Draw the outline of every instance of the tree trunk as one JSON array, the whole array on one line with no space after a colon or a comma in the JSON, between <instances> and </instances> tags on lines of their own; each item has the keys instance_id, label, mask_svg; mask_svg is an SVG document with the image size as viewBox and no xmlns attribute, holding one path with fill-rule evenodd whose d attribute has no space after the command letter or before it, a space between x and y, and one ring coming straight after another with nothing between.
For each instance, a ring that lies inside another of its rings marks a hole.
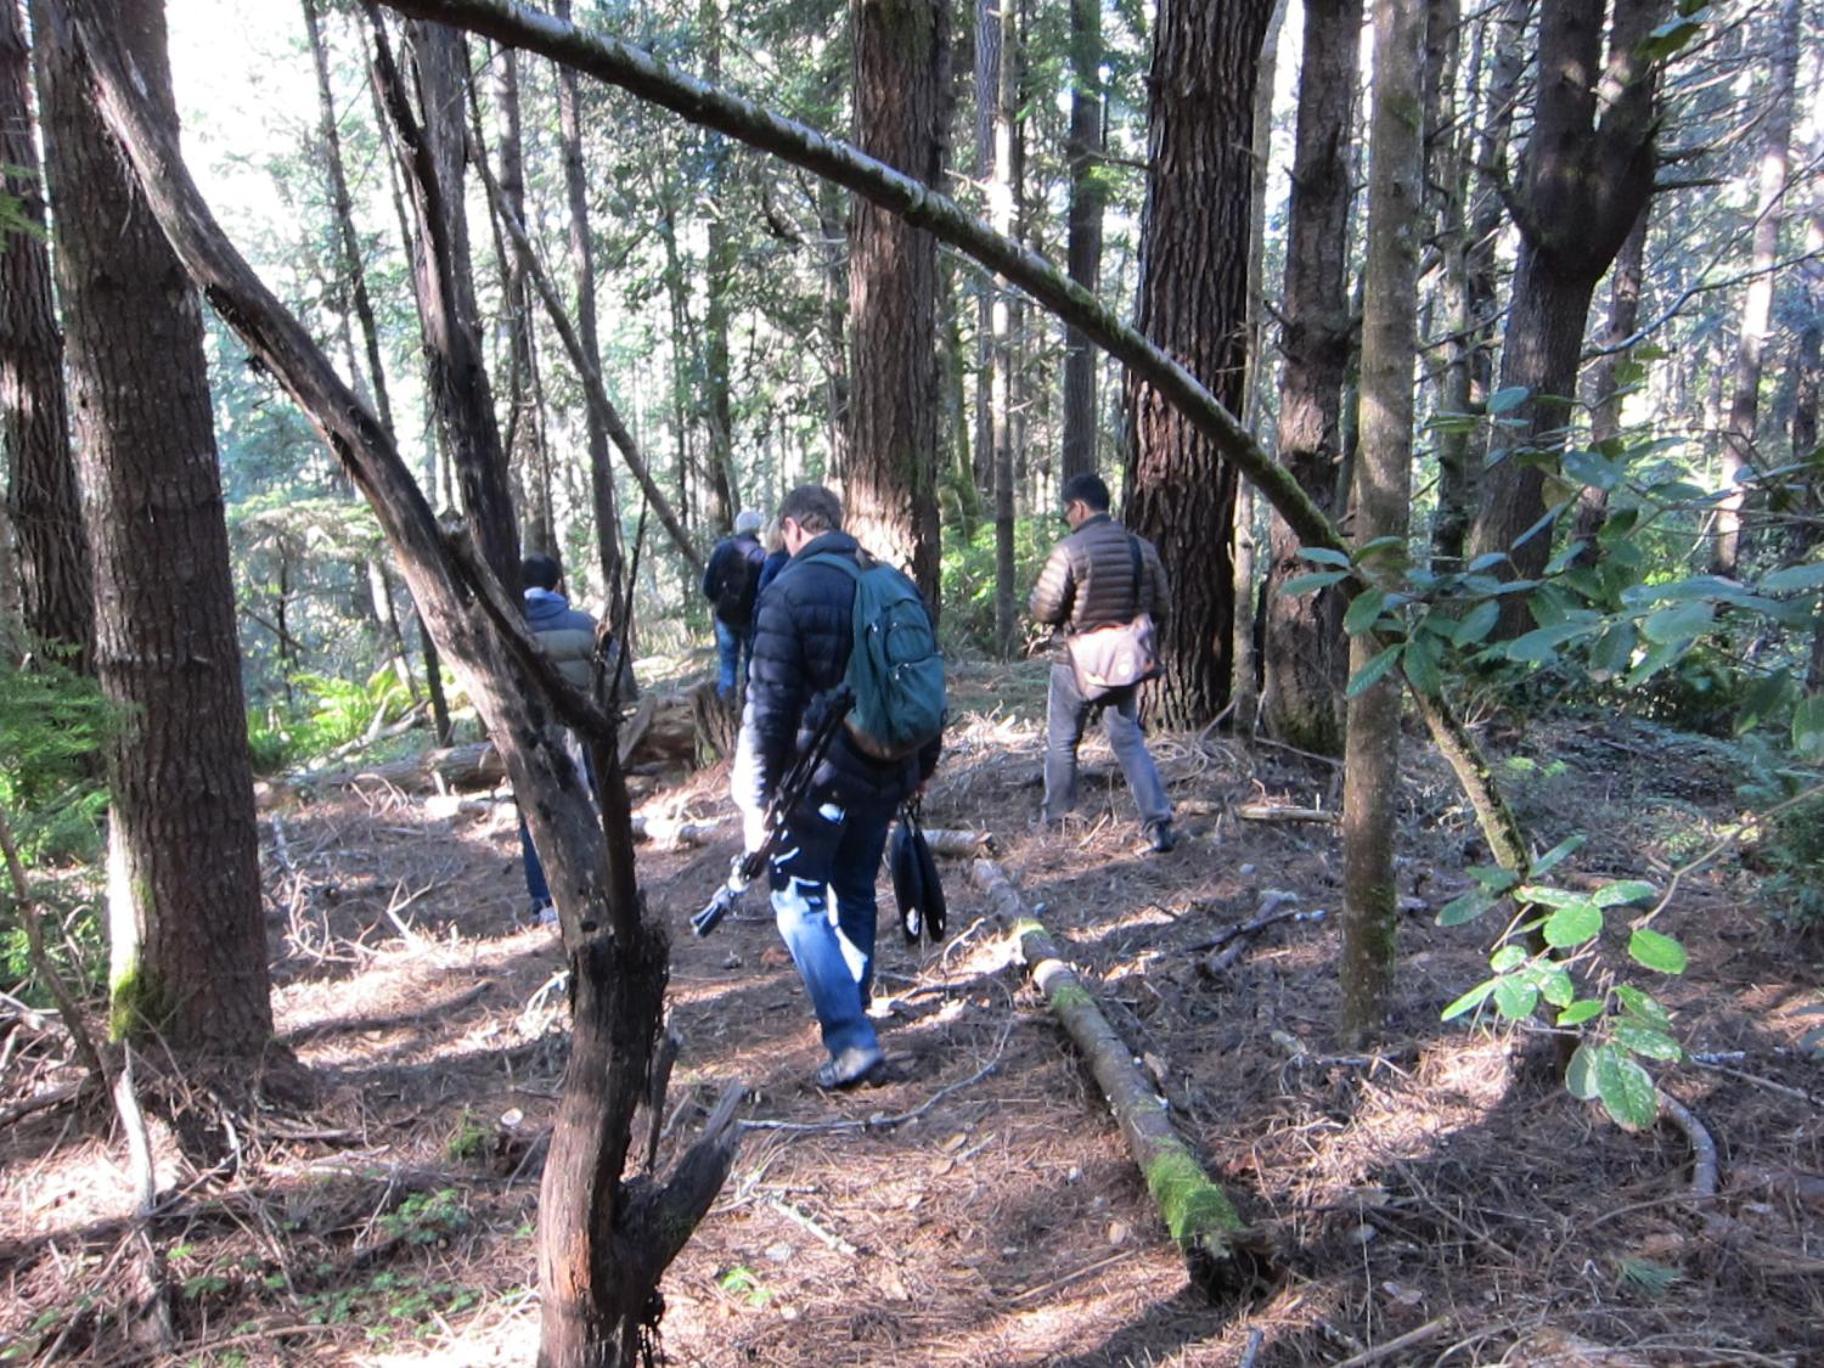
<instances>
[{"instance_id":1,"label":"tree trunk","mask_svg":"<svg viewBox=\"0 0 1824 1368\"><path fill-rule=\"evenodd\" d=\"M20 231L11 224L0 239L0 430L11 465L6 474L7 513L16 541L20 603L24 624L34 642L60 650L70 668L92 673L95 630L91 572L75 465L70 447L63 369L64 343L53 298L50 256L44 239L45 205L31 103L31 62L19 0L0 0L0 173L22 220L36 231ZM13 555L13 548L0 546L0 557Z\"/></svg>"},{"instance_id":2,"label":"tree trunk","mask_svg":"<svg viewBox=\"0 0 1824 1368\"><path fill-rule=\"evenodd\" d=\"M599 377L601 369L597 325L595 268L582 144L582 117L577 75L572 67L557 66L560 139L569 217L569 254L576 287L575 323L586 363ZM597 549L605 595L611 603L622 590L623 565L619 514L610 461L608 431L595 407L590 405L584 412ZM571 0L556 0L555 13L565 23L570 19Z\"/></svg>"},{"instance_id":3,"label":"tree trunk","mask_svg":"<svg viewBox=\"0 0 1824 1368\"><path fill-rule=\"evenodd\" d=\"M504 280L504 305L510 360L509 431L512 443L505 455L511 469L517 470L528 497L523 512L523 539L526 550L555 555L559 544L553 517L549 463L542 443L536 379L537 363L531 292L518 255L502 247L500 267ZM502 47L493 56L499 169L499 183L505 204L521 224L527 221L518 56L514 48Z\"/></svg>"},{"instance_id":4,"label":"tree trunk","mask_svg":"<svg viewBox=\"0 0 1824 1368\"><path fill-rule=\"evenodd\" d=\"M1014 581L1014 469L1010 413L1011 371L1009 287L999 276L978 280L977 365L977 442L986 452L985 464L993 473L995 549L994 650L1004 659L1010 654L1018 623ZM1011 235L1013 226L1011 118L1013 110L1007 48L1010 31L1002 7L1006 0L977 0L975 19L976 177L986 197L988 223L998 234Z\"/></svg>"},{"instance_id":5,"label":"tree trunk","mask_svg":"<svg viewBox=\"0 0 1824 1368\"><path fill-rule=\"evenodd\" d=\"M1286 0L1277 0L1262 46L1254 110L1247 297L1247 358L1241 419L1251 434L1259 437L1263 370L1270 371L1272 363L1264 347L1266 211L1271 144L1271 116ZM1231 635L1233 730L1238 736L1253 737L1258 722L1260 653L1255 646L1256 613L1257 503L1252 484L1243 481L1238 488L1233 541L1234 615Z\"/></svg>"},{"instance_id":6,"label":"tree trunk","mask_svg":"<svg viewBox=\"0 0 1824 1368\"><path fill-rule=\"evenodd\" d=\"M851 342L850 447L841 475L847 527L879 556L906 569L931 604L938 603L940 532L936 496L938 392L935 305L937 291L936 239L869 201L858 199L851 206L849 312ZM934 187L941 179L946 130L949 0L852 0L855 142L865 153Z\"/></svg>"},{"instance_id":7,"label":"tree trunk","mask_svg":"<svg viewBox=\"0 0 1824 1368\"><path fill-rule=\"evenodd\" d=\"M1162 0L1153 36L1149 110L1149 181L1142 223L1137 322L1144 335L1178 359L1232 413L1239 410L1245 376L1247 263L1253 111L1258 55L1273 8L1272 0L1238 0L1224 5ZM1125 522L1155 543L1173 580L1173 608L1160 634L1165 674L1152 688L1156 715L1168 727L1202 726L1218 715L1229 693L1234 588L1231 543L1237 472L1217 447L1155 390L1130 377L1126 393L1129 435Z\"/></svg>"},{"instance_id":8,"label":"tree trunk","mask_svg":"<svg viewBox=\"0 0 1824 1368\"><path fill-rule=\"evenodd\" d=\"M483 360L464 205L466 44L459 30L417 20L409 28L422 126L413 115L382 28L375 22L376 57L389 115L404 149L417 222L414 249L414 284L423 326L433 405L452 459L464 516L487 565L510 593L518 593L519 548L506 459L495 420L491 390Z\"/></svg>"},{"instance_id":9,"label":"tree trunk","mask_svg":"<svg viewBox=\"0 0 1824 1368\"><path fill-rule=\"evenodd\" d=\"M1406 538L1409 522L1418 245L1422 237L1423 136L1419 112L1426 22L1425 0L1373 0L1374 77L1361 378L1361 442L1355 493L1355 537L1358 548L1382 537ZM1343 1035L1355 1046L1373 1041L1382 1031L1393 977L1397 900L1394 865L1399 799L1400 686L1391 676L1357 693L1348 703L1343 812ZM1363 669L1382 646L1372 633L1351 639L1351 670Z\"/></svg>"},{"instance_id":10,"label":"tree trunk","mask_svg":"<svg viewBox=\"0 0 1824 1368\"><path fill-rule=\"evenodd\" d=\"M1741 517L1747 494L1742 482L1752 477L1758 465L1755 449L1764 348L1771 320L1776 265L1784 217L1782 202L1787 190L1795 85L1801 35L1800 0L1782 0L1772 47L1772 67L1766 119L1763 124L1751 266L1754 274L1747 286L1741 316L1731 405L1725 442L1724 487L1727 493L1716 514L1711 572L1728 578L1737 576L1741 551Z\"/></svg>"},{"instance_id":11,"label":"tree trunk","mask_svg":"<svg viewBox=\"0 0 1824 1368\"><path fill-rule=\"evenodd\" d=\"M847 227L843 215L843 199L840 186L828 180L818 180L816 190L819 241L818 248L822 262L823 306L822 315L827 381L826 385L828 470L839 472L847 467L850 429L850 394L847 331L848 292Z\"/></svg>"},{"instance_id":12,"label":"tree trunk","mask_svg":"<svg viewBox=\"0 0 1824 1368\"><path fill-rule=\"evenodd\" d=\"M64 13L52 0L33 4L46 153L96 600L96 665L103 692L121 712L110 740L109 923L112 1018L116 1033L153 1036L184 1052L253 1057L269 1043L272 1030L255 816L226 532L198 301L99 115ZM131 58L149 115L174 140L177 118L169 83L164 16L160 0L97 0L95 8Z\"/></svg>"},{"instance_id":13,"label":"tree trunk","mask_svg":"<svg viewBox=\"0 0 1824 1368\"><path fill-rule=\"evenodd\" d=\"M1526 390L1528 399L1514 414L1520 426L1492 429L1481 504L1471 539L1471 554L1506 553L1518 578L1537 578L1549 557L1552 540L1540 454L1554 455L1564 441L1590 299L1650 195L1656 164L1654 149L1656 67L1642 60L1637 49L1658 20L1665 0L1615 0L1606 69L1601 63L1606 0L1541 0L1539 70L1554 75L1540 82L1528 144L1510 200L1521 240L1502 357L1501 387ZM1497 635L1511 638L1531 625L1524 594L1505 599Z\"/></svg>"},{"instance_id":14,"label":"tree trunk","mask_svg":"<svg viewBox=\"0 0 1824 1368\"><path fill-rule=\"evenodd\" d=\"M735 269L735 244L729 228L729 146L720 134L706 133L709 205L706 228L704 352L705 403L709 442L709 473L725 530L732 530L740 499L733 444L733 423L730 390L729 301ZM721 0L701 0L700 19L705 50L705 79L719 84L721 80Z\"/></svg>"},{"instance_id":15,"label":"tree trunk","mask_svg":"<svg viewBox=\"0 0 1824 1368\"><path fill-rule=\"evenodd\" d=\"M1071 101L1068 140L1069 188L1066 255L1068 276L1092 294L1099 290L1103 210L1105 192L1099 158L1103 151L1103 108L1100 70L1103 54L1100 0L1070 0L1070 42ZM1066 329L1060 480L1098 469L1097 350L1080 329Z\"/></svg>"},{"instance_id":16,"label":"tree trunk","mask_svg":"<svg viewBox=\"0 0 1824 1368\"><path fill-rule=\"evenodd\" d=\"M1610 274L1610 296L1603 344L1614 347L1633 334L1637 326L1643 283L1644 250L1652 208L1649 200L1619 252ZM1594 448L1619 441L1622 430L1621 416L1625 397L1619 382L1620 368L1629 355L1624 351L1602 357L1592 369L1590 384L1591 443ZM1606 520L1608 492L1591 485L1579 489L1575 535L1586 543L1577 559L1587 565L1595 561L1595 539Z\"/></svg>"},{"instance_id":17,"label":"tree trunk","mask_svg":"<svg viewBox=\"0 0 1824 1368\"><path fill-rule=\"evenodd\" d=\"M317 349L226 242L198 196L169 135L147 120L144 100L118 51L114 8L100 0L70 0L95 74L94 102L124 142L153 213L219 310L330 441L371 503L431 628L445 645L504 755L556 895L574 994L573 1042L539 1204L542 1311L541 1362L557 1365L634 1365L648 1349L662 1306L655 1294L657 1281L705 1212L729 1171L737 1134L730 1123L740 1092L727 1092L701 1138L664 1181L624 1174L635 1107L645 1099L666 978L667 937L661 922L645 915L635 882L630 812L609 718L563 680L526 631L518 611L469 542L444 536L390 440ZM578 769L552 738L553 719L588 735L596 756L601 822L587 803Z\"/></svg>"},{"instance_id":18,"label":"tree trunk","mask_svg":"<svg viewBox=\"0 0 1824 1368\"><path fill-rule=\"evenodd\" d=\"M1279 459L1317 504L1332 513L1340 461L1343 385L1350 358L1352 326L1347 283L1348 216L1351 197L1349 162L1362 16L1362 0L1307 0L1286 256L1278 442ZM1342 748L1342 690L1348 657L1341 628L1343 595L1334 589L1298 595L1284 594L1280 586L1307 568L1299 557L1299 537L1281 518L1271 519L1266 603L1264 716L1271 734L1292 745L1324 755L1337 755Z\"/></svg>"},{"instance_id":19,"label":"tree trunk","mask_svg":"<svg viewBox=\"0 0 1824 1368\"><path fill-rule=\"evenodd\" d=\"M1462 340L1453 346L1446 411L1468 416L1482 413L1492 387L1493 365L1492 338L1497 309L1497 245L1504 219L1498 170L1506 161L1525 56L1523 36L1532 0L1510 0L1476 25L1469 64L1472 83L1483 68L1482 47L1492 33L1493 53L1473 157L1477 171L1476 191L1467 209L1466 233L1445 247L1445 268L1452 290L1460 279L1461 300L1451 324ZM1465 424L1439 434L1439 503L1432 536L1433 560L1443 570L1462 566L1481 484L1479 453L1472 450L1472 430ZM1472 139L1467 125L1463 136L1466 147Z\"/></svg>"}]
</instances>

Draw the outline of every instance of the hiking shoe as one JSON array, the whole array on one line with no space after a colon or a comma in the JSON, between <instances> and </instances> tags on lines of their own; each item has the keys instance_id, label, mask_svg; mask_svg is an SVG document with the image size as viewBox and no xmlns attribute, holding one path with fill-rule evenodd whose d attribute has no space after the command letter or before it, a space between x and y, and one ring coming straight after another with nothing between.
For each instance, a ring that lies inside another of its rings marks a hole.
<instances>
[{"instance_id":1,"label":"hiking shoe","mask_svg":"<svg viewBox=\"0 0 1824 1368\"><path fill-rule=\"evenodd\" d=\"M825 1090L838 1090L852 1087L866 1080L884 1062L884 1053L876 1046L863 1047L851 1047L834 1056L818 1068L814 1076L816 1086Z\"/></svg>"},{"instance_id":2,"label":"hiking shoe","mask_svg":"<svg viewBox=\"0 0 1824 1368\"><path fill-rule=\"evenodd\" d=\"M1167 820L1150 828L1148 848L1152 853L1159 854L1169 853L1175 848L1178 841L1178 835L1172 823Z\"/></svg>"},{"instance_id":3,"label":"hiking shoe","mask_svg":"<svg viewBox=\"0 0 1824 1368\"><path fill-rule=\"evenodd\" d=\"M530 905L523 924L529 926L543 926L556 925L558 918L556 908L552 901L547 900L539 902L534 902Z\"/></svg>"}]
</instances>

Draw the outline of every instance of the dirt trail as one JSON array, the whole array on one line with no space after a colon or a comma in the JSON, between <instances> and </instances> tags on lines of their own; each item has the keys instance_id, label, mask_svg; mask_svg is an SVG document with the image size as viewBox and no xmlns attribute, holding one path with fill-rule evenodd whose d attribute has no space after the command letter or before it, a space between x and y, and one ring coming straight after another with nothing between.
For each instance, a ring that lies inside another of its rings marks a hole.
<instances>
[{"instance_id":1,"label":"dirt trail","mask_svg":"<svg viewBox=\"0 0 1824 1368\"><path fill-rule=\"evenodd\" d=\"M1334 771L1270 749L1169 738L1158 749L1191 838L1165 858L1138 854L1129 801L1104 747L1088 747L1083 823L1062 835L1032 835L1038 753L1033 679L981 680L926 807L933 825L992 828L1003 863L1093 981L1192 1141L1277 1249L1286 1277L1258 1306L1211 1309L1189 1288L1101 1103L953 862L948 864L952 942L917 953L902 945L884 885L878 1008L891 1067L883 1084L832 1099L806 1082L821 1054L802 991L755 894L745 914L699 942L685 924L725 870L733 844L641 854L642 888L674 931L673 1020L685 1036L663 1152L675 1152L726 1079L748 1083L750 1130L726 1193L666 1279L665 1349L682 1364L1235 1364L1259 1331L1261 1365L1332 1363L1414 1331L1419 1342L1383 1363L1539 1363L1553 1346L1616 1346L1649 1364L1824 1362L1824 1120L1798 1093L1824 1091L1817 1067L1792 1052L1819 978L1804 950L1767 932L1735 867L1688 882L1668 918L1701 969L1665 993L1692 1048L1728 1052L1726 1069L1680 1067L1667 1082L1717 1133L1733 1235L1720 1243L1682 1196L1690 1155L1677 1130L1631 1136L1520 1068L1521 1044L1437 1022L1439 1007L1478 978L1485 938L1431 925L1478 843L1443 771L1420 752L1406 774L1400 997L1386 1052L1352 1057L1334 1044L1338 847L1333 827L1242 823L1233 808L1260 799L1333 808ZM540 1137L553 1110L564 1049L555 932L513 926L524 899L510 807L434 821L403 794L334 794L280 817L285 863L267 851L280 1029L325 1086L310 1118L260 1117L239 1177L197 1187L160 1229L184 1288L180 1321L211 1362L528 1363L537 1340L533 1241ZM1730 805L1728 766L1689 747L1656 764L1658 740L1612 723L1567 725L1511 742L1510 773L1542 843L1577 824L1597 834L1580 863L1591 870L1648 870ZM9 1289L0 1334L50 1336L112 1252L127 1194L115 1144L49 1117L1 1134L0 1266ZM1311 917L1276 925L1216 974L1196 947L1277 892ZM672 817L726 812L715 772L663 791L649 806ZM195 1179L166 1140L167 1179L180 1190ZM77 1328L65 1350L108 1360Z\"/></svg>"}]
</instances>

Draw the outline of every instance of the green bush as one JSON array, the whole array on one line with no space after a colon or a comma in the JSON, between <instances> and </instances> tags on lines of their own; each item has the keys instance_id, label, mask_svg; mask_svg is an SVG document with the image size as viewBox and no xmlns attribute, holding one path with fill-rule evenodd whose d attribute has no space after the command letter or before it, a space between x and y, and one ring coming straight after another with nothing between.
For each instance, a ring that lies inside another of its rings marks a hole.
<instances>
[{"instance_id":1,"label":"green bush","mask_svg":"<svg viewBox=\"0 0 1824 1368\"><path fill-rule=\"evenodd\" d=\"M270 708L249 711L248 732L255 773L269 774L325 755L366 735L370 728L396 718L412 705L409 692L390 666L382 667L364 681L341 679L307 672L292 676L293 707L289 709Z\"/></svg>"},{"instance_id":2,"label":"green bush","mask_svg":"<svg viewBox=\"0 0 1824 1368\"><path fill-rule=\"evenodd\" d=\"M995 529L991 523L982 523L965 539L958 529L947 529L942 560L943 606L941 633L948 648L964 646L980 652L994 651L996 568ZM1015 592L1017 611L1023 622L1026 600L1053 545L1066 533L1054 518L1025 518L1015 521Z\"/></svg>"}]
</instances>

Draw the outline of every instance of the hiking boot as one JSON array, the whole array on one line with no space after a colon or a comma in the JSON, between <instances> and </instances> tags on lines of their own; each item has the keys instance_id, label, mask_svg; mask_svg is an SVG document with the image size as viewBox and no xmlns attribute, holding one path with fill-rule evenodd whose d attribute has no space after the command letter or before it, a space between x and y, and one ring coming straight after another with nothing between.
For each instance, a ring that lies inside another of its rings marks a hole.
<instances>
[{"instance_id":1,"label":"hiking boot","mask_svg":"<svg viewBox=\"0 0 1824 1368\"><path fill-rule=\"evenodd\" d=\"M884 1062L884 1053L876 1046L863 1047L851 1047L834 1056L817 1069L814 1079L816 1086L825 1090L838 1090L850 1088L866 1080Z\"/></svg>"},{"instance_id":2,"label":"hiking boot","mask_svg":"<svg viewBox=\"0 0 1824 1368\"><path fill-rule=\"evenodd\" d=\"M549 900L532 902L520 925L529 927L555 925L557 921L557 914L554 903Z\"/></svg>"},{"instance_id":3,"label":"hiking boot","mask_svg":"<svg viewBox=\"0 0 1824 1368\"><path fill-rule=\"evenodd\" d=\"M1171 852L1178 844L1178 835L1174 826L1169 820L1152 826L1148 833L1148 848L1152 854L1165 854Z\"/></svg>"}]
</instances>

